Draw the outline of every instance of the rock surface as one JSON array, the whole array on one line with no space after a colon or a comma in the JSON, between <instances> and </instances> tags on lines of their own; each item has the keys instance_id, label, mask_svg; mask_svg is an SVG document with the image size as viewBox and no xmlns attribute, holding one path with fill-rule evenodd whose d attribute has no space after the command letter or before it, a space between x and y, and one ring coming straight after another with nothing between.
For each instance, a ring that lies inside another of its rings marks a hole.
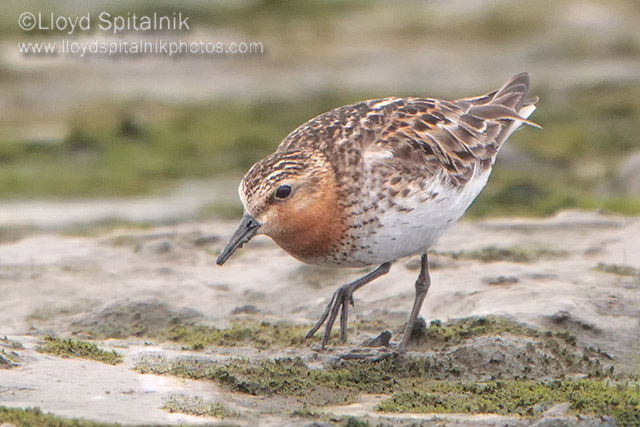
<instances>
[{"instance_id":1,"label":"rock surface","mask_svg":"<svg viewBox=\"0 0 640 427\"><path fill-rule=\"evenodd\" d=\"M53 233L34 233L20 240L1 243L0 308L0 336L22 343L24 349L1 347L8 355L10 350L20 358L19 366L0 366L0 403L18 407L36 406L59 415L125 423L151 424L206 423L216 419L173 413L160 409L171 395L177 394L221 401L244 415L232 423L246 426L259 419L263 425L309 425L309 419L295 419L273 399L227 393L214 383L137 373L131 369L140 357L156 355L171 357L194 354L173 344L151 345L134 337L181 321L226 327L234 319L250 316L253 320L313 325L337 286L360 276L367 269L349 270L320 269L303 265L286 255L267 238L258 238L240 251L222 268L215 265L215 255L233 231L235 223L188 223L148 230L115 230L107 236L79 237ZM640 276L627 273L640 270L640 219L574 211L543 219L501 219L458 223L435 246L431 289L421 314L428 321L497 314L540 327L574 333L581 344L598 347L613 360L620 372L635 373L640 339ZM397 262L390 273L356 293L349 324L354 326L344 351L387 329L394 331L392 342L396 340L412 304L416 271L412 262ZM376 402L365 396L355 405L322 408L324 413L369 417L395 425L426 421L439 425L533 425L533 420L494 416L380 414L373 411ZM125 356L125 363L115 366L77 359L63 359L34 351L44 333L66 336L122 336L99 344L106 349L115 348ZM453 362L488 360L494 373L518 369L512 355L529 351L532 343L521 337L503 340L492 337L483 337L451 349L448 354ZM308 346L275 351L238 347L206 349L207 358L294 356L322 360L334 353L318 353ZM526 263L472 258L487 248L518 248L519 253L531 251L533 259ZM534 420L541 425L556 425L569 419L557 408ZM355 322L372 319L384 325L374 334L364 333ZM632 267L622 275L606 267L617 265ZM139 250L143 247L167 247L171 251ZM207 246L196 244L202 236L209 236ZM594 420L583 420L582 425L597 425ZM453 257L445 254L462 252L468 255ZM546 357L537 349L532 358Z\"/></svg>"}]
</instances>

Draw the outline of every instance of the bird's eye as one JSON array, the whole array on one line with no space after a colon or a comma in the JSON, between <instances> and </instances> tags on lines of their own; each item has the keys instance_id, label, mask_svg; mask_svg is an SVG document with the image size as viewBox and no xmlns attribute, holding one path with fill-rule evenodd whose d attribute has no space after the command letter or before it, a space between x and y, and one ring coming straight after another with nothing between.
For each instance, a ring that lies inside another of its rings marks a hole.
<instances>
[{"instance_id":1,"label":"bird's eye","mask_svg":"<svg viewBox=\"0 0 640 427\"><path fill-rule=\"evenodd\" d=\"M288 198L291 195L292 191L292 187L289 185L280 185L276 190L274 196L276 200L284 200Z\"/></svg>"}]
</instances>

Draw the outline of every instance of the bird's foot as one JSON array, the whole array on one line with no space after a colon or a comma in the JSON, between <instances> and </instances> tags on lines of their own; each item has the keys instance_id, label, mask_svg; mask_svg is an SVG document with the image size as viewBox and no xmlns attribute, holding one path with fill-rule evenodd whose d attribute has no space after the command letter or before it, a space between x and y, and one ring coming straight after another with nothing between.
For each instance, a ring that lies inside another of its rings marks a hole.
<instances>
[{"instance_id":1,"label":"bird's foot","mask_svg":"<svg viewBox=\"0 0 640 427\"><path fill-rule=\"evenodd\" d=\"M393 349L394 345L390 341L392 335L390 331L384 331L375 337L367 339L362 343L360 347L353 349L347 353L340 355L338 359L345 360L365 360L373 362L385 359L397 353L396 349Z\"/></svg>"},{"instance_id":2,"label":"bird's foot","mask_svg":"<svg viewBox=\"0 0 640 427\"><path fill-rule=\"evenodd\" d=\"M377 278L387 273L391 266L392 262L387 262L380 265L374 270L362 277L350 283L339 288L334 294L330 302L319 320L307 334L305 339L311 338L324 323L325 329L321 343L321 349L325 348L331 333L331 330L340 311L340 336L342 343L346 342L347 330L347 324L349 305L354 305L353 297L353 293L360 288Z\"/></svg>"},{"instance_id":3,"label":"bird's foot","mask_svg":"<svg viewBox=\"0 0 640 427\"><path fill-rule=\"evenodd\" d=\"M353 287L349 284L341 287L335 292L330 302L327 306L321 317L315 325L310 330L305 337L305 339L311 338L319 329L325 323L325 329L321 343L321 348L324 349L329 339L333 325L340 311L340 338L342 343L346 342L347 332L347 324L349 305L354 306L353 295Z\"/></svg>"},{"instance_id":4,"label":"bird's foot","mask_svg":"<svg viewBox=\"0 0 640 427\"><path fill-rule=\"evenodd\" d=\"M392 357L396 357L401 355L397 348L397 344L390 342L391 332L387 331L383 331L378 336L364 340L361 345L348 351L348 352L330 356L328 360L335 362L343 360L358 360L362 361L375 362ZM312 348L315 351L325 351L325 348L315 344Z\"/></svg>"}]
</instances>

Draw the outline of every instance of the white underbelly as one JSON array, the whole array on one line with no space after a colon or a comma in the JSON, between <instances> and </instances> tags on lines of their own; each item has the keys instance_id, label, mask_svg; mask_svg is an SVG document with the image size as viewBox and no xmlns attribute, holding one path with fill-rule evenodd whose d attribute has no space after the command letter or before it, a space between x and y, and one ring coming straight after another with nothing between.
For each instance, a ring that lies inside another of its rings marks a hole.
<instances>
[{"instance_id":1,"label":"white underbelly","mask_svg":"<svg viewBox=\"0 0 640 427\"><path fill-rule=\"evenodd\" d=\"M420 193L403 201L403 206L412 208L409 212L397 209L388 209L378 213L379 226L374 234L366 238L362 245L363 249L354 253L354 258L366 264L379 264L408 256L426 253L447 228L461 218L473 201L485 186L490 173L486 172L475 177L462 188L456 189L442 187L438 189L438 195L432 199L420 203Z\"/></svg>"}]
</instances>

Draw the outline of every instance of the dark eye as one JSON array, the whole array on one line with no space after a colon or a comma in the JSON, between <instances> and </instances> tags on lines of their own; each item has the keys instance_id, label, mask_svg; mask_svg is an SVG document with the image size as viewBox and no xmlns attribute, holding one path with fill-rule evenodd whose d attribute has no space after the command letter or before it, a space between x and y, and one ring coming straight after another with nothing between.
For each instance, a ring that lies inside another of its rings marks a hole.
<instances>
[{"instance_id":1,"label":"dark eye","mask_svg":"<svg viewBox=\"0 0 640 427\"><path fill-rule=\"evenodd\" d=\"M292 187L289 185L280 185L276 190L274 196L276 200L284 200L290 196L292 192Z\"/></svg>"}]
</instances>

